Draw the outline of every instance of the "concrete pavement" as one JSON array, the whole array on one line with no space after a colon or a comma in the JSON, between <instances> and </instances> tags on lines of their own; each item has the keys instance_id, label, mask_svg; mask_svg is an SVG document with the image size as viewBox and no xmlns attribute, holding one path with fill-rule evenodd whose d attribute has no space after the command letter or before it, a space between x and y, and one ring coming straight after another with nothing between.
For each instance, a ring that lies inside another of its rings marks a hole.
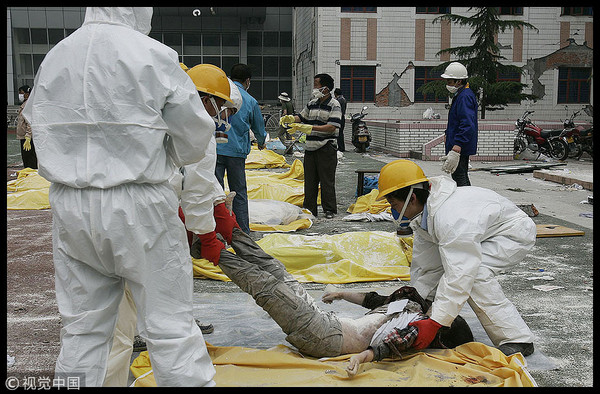
<instances>
[{"instance_id":1,"label":"concrete pavement","mask_svg":"<svg viewBox=\"0 0 600 394\"><path fill-rule=\"evenodd\" d=\"M531 374L539 386L580 387L593 385L593 219L579 214L593 212L593 205L581 204L593 192L535 178L532 173L495 175L477 168L488 166L499 166L516 162L472 162L471 181L473 185L491 188L518 204L534 204L541 214L533 219L537 224L555 224L585 231L585 236L569 237L539 238L532 252L512 270L499 275L505 294L515 304L536 337L536 352L527 358ZM53 369L59 347L59 332L60 322L55 303L51 245L51 215L49 211L9 211L7 223L7 353L15 359L15 364L7 369L8 376L47 376ZM240 304L239 300L248 298L234 283L211 280L195 279L194 284L194 314L197 319L214 324L216 330L204 338L212 344L265 348L273 340L286 344L276 326L271 326L273 335L248 336L231 334L244 327L247 322L225 307ZM373 152L363 155L347 151L338 164L336 182L339 214L333 219L325 219L321 214L310 229L300 230L299 234L330 234L351 231L393 230L392 222L344 222L345 211L355 200L357 178L356 169L378 169L396 157ZM335 285L347 289L367 290L374 289L387 294L408 282L387 281ZM567 161L566 169L572 172L571 181L592 172L592 160L584 157L584 162ZM429 176L442 174L439 162L416 161ZM326 284L306 283L305 287L317 300L326 288ZM543 284L560 286L557 290L543 291L533 287ZM266 325L274 323L261 315L261 322ZM252 238L259 239L264 233L252 233ZM257 307L249 300L245 305Z\"/></svg>"}]
</instances>

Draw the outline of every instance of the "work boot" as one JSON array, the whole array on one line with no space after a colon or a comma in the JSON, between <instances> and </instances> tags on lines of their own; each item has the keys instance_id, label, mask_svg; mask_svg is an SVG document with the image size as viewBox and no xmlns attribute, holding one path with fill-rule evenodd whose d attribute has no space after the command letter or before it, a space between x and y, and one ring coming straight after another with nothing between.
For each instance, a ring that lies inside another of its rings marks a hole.
<instances>
[{"instance_id":1,"label":"work boot","mask_svg":"<svg viewBox=\"0 0 600 394\"><path fill-rule=\"evenodd\" d=\"M533 343L506 343L499 346L498 349L502 351L507 356L520 352L523 356L527 356L531 355L534 351L534 347Z\"/></svg>"},{"instance_id":2,"label":"work boot","mask_svg":"<svg viewBox=\"0 0 600 394\"><path fill-rule=\"evenodd\" d=\"M195 319L196 324L198 325L201 330L202 334L209 334L213 332L214 330L214 329L213 325L209 323L207 324L202 324L199 319Z\"/></svg>"},{"instance_id":3,"label":"work boot","mask_svg":"<svg viewBox=\"0 0 600 394\"><path fill-rule=\"evenodd\" d=\"M133 352L139 352L147 350L147 346L146 343L142 337L135 334L133 342ZM198 319L194 319L196 323L201 330L202 334L211 334L214 330L214 326L211 324L202 324Z\"/></svg>"}]
</instances>

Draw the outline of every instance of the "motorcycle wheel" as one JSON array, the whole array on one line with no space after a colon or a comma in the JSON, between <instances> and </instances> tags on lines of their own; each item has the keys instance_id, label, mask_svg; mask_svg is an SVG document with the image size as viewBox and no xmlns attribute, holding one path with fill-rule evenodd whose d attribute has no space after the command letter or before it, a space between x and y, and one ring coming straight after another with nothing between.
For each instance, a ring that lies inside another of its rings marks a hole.
<instances>
[{"instance_id":1,"label":"motorcycle wheel","mask_svg":"<svg viewBox=\"0 0 600 394\"><path fill-rule=\"evenodd\" d=\"M359 153L364 153L366 152L367 144L366 142L362 143L358 143L358 142L354 144L356 148L356 152Z\"/></svg>"},{"instance_id":2,"label":"motorcycle wheel","mask_svg":"<svg viewBox=\"0 0 600 394\"><path fill-rule=\"evenodd\" d=\"M550 155L558 160L563 161L567 159L569 152L569 148L567 143L563 140L559 138L555 138L548 141L550 148Z\"/></svg>"},{"instance_id":3,"label":"motorcycle wheel","mask_svg":"<svg viewBox=\"0 0 600 394\"><path fill-rule=\"evenodd\" d=\"M521 138L519 138L514 140L513 152L513 156L515 157L526 149L527 145L525 140Z\"/></svg>"},{"instance_id":4,"label":"motorcycle wheel","mask_svg":"<svg viewBox=\"0 0 600 394\"><path fill-rule=\"evenodd\" d=\"M579 144L576 143L571 146L569 146L569 152L568 157L571 158L575 158L578 160L581 156L583 152L582 146Z\"/></svg>"}]
</instances>

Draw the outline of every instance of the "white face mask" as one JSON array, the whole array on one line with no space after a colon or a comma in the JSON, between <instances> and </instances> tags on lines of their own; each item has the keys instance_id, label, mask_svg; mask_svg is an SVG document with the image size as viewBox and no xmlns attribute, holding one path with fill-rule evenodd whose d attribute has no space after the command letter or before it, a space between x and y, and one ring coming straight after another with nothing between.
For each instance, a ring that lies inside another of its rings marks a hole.
<instances>
[{"instance_id":1,"label":"white face mask","mask_svg":"<svg viewBox=\"0 0 600 394\"><path fill-rule=\"evenodd\" d=\"M451 93L453 94L457 92L459 88L460 87L454 86L446 85L446 89Z\"/></svg>"},{"instance_id":2,"label":"white face mask","mask_svg":"<svg viewBox=\"0 0 600 394\"><path fill-rule=\"evenodd\" d=\"M24 94L19 94L19 101L22 102L24 101Z\"/></svg>"},{"instance_id":3,"label":"white face mask","mask_svg":"<svg viewBox=\"0 0 600 394\"><path fill-rule=\"evenodd\" d=\"M323 89L327 88L325 87L323 87L319 89L316 88L312 90L312 94L313 98L319 99L325 96L325 95L322 90Z\"/></svg>"}]
</instances>

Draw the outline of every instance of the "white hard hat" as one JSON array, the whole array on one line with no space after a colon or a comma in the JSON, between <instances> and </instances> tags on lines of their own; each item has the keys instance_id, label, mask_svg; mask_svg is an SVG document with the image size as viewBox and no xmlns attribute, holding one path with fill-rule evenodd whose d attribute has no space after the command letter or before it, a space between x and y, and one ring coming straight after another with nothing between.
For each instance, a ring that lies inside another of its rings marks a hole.
<instances>
[{"instance_id":1,"label":"white hard hat","mask_svg":"<svg viewBox=\"0 0 600 394\"><path fill-rule=\"evenodd\" d=\"M442 78L451 79L467 79L468 75L467 70L465 66L458 62L452 62L446 67L445 71L441 76Z\"/></svg>"},{"instance_id":2,"label":"white hard hat","mask_svg":"<svg viewBox=\"0 0 600 394\"><path fill-rule=\"evenodd\" d=\"M224 107L232 108L236 108L236 112L240 110L241 106L242 106L243 100L241 93L240 93L238 88L229 77L228 79L230 86L230 98L232 99L233 103L232 105L230 102L225 101Z\"/></svg>"}]
</instances>

